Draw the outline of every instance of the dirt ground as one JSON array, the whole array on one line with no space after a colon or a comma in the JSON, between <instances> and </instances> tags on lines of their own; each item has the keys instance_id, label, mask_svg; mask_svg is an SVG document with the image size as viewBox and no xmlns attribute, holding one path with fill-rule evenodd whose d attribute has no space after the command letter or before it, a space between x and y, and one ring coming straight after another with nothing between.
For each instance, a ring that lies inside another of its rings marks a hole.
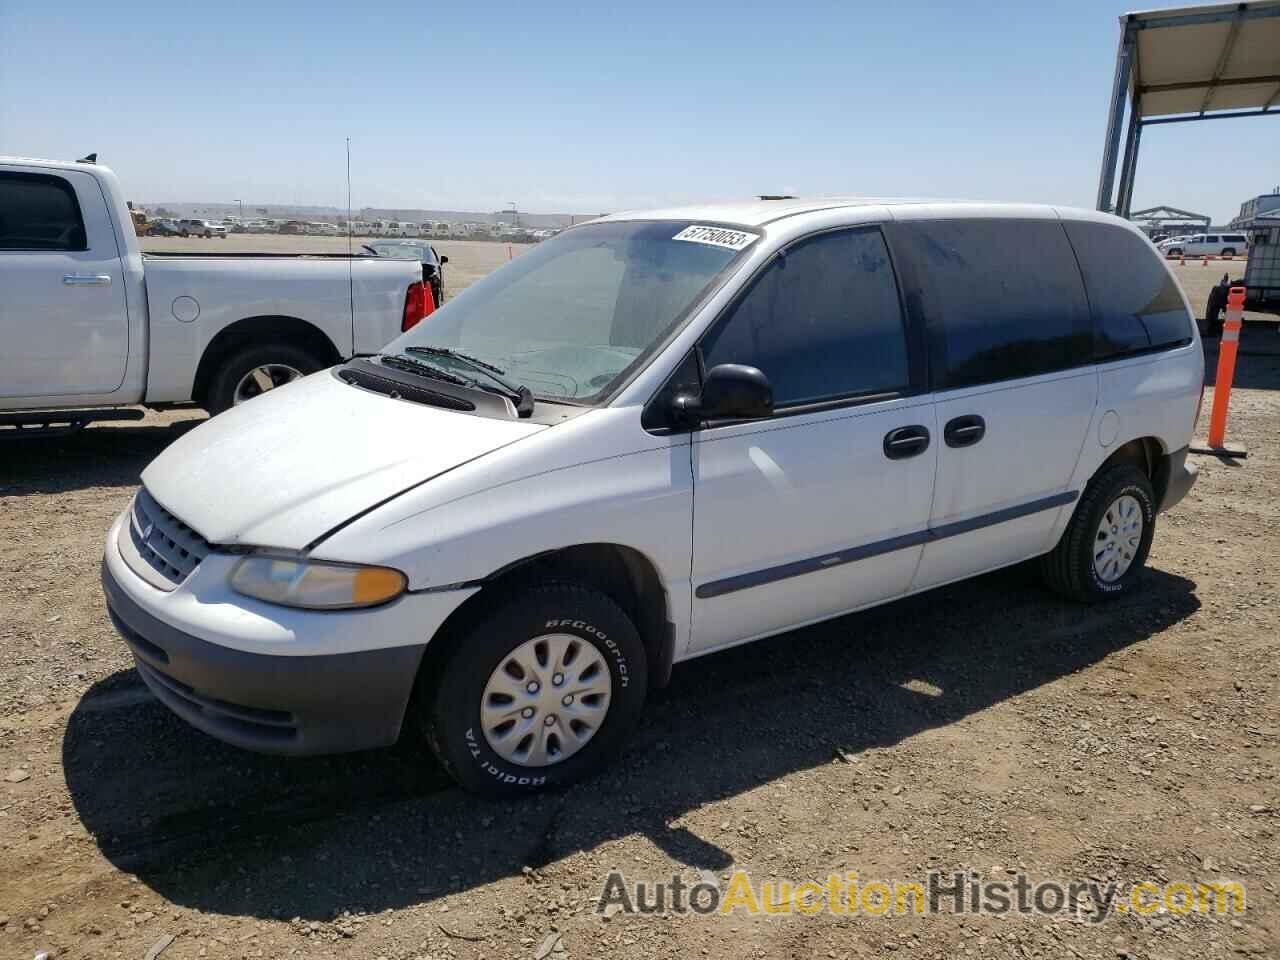
<instances>
[{"instance_id":1,"label":"dirt ground","mask_svg":"<svg viewBox=\"0 0 1280 960\"><path fill-rule=\"evenodd\" d=\"M515 802L482 803L454 789L415 741L377 752L323 759L262 758L221 745L177 720L147 694L105 615L97 576L104 532L137 487L139 471L196 417L176 411L67 438L0 445L0 957L145 957L167 942L161 958L445 958L648 957L1209 958L1280 957L1280 675L1274 638L1280 633L1280 359L1274 327L1246 329L1228 435L1251 448L1247 461L1200 458L1201 479L1187 499L1160 519L1143 592L1116 605L1086 609L1047 595L1027 568L1016 568L683 665L646 710L639 737L604 775L564 792ZM863 878L919 880L935 869L1121 884L1234 879L1248 887L1248 909L1236 918L1165 912L1090 918L919 916L669 917L595 913L595 900L613 868L636 880L728 878L732 870L796 881L855 871Z\"/></svg>"}]
</instances>

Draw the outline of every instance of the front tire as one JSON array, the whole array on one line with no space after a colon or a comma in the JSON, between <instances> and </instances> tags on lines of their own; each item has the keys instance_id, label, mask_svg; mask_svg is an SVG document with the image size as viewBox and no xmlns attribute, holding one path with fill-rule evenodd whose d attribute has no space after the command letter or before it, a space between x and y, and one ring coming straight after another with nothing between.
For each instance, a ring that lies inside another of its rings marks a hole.
<instances>
[{"instance_id":1,"label":"front tire","mask_svg":"<svg viewBox=\"0 0 1280 960\"><path fill-rule=\"evenodd\" d=\"M1235 248L1226 248L1222 250L1221 256L1226 257L1236 257L1236 252Z\"/></svg>"},{"instance_id":2,"label":"front tire","mask_svg":"<svg viewBox=\"0 0 1280 960\"><path fill-rule=\"evenodd\" d=\"M246 347L234 353L223 361L210 379L203 406L211 415L215 415L272 389L279 387L323 368L323 360L303 348L285 343L268 343Z\"/></svg>"},{"instance_id":3,"label":"front tire","mask_svg":"<svg viewBox=\"0 0 1280 960\"><path fill-rule=\"evenodd\" d=\"M633 623L613 600L592 588L572 582L550 582L515 592L463 635L450 659L415 700L416 720L443 766L466 790L498 798L568 785L596 771L616 755L639 722L647 687L647 664L643 644Z\"/></svg>"},{"instance_id":4,"label":"front tire","mask_svg":"<svg viewBox=\"0 0 1280 960\"><path fill-rule=\"evenodd\" d=\"M1089 603L1113 599L1133 592L1148 555L1154 535L1156 517L1154 491L1145 473L1131 464L1117 464L1096 475L1087 486L1057 546L1040 560L1042 577L1050 588L1069 598Z\"/></svg>"}]
</instances>

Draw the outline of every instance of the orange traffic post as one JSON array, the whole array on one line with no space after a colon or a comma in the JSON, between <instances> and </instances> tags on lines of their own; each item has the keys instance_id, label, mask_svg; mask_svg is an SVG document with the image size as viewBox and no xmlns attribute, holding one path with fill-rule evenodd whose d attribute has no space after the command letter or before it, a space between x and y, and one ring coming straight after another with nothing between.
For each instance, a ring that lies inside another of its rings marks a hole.
<instances>
[{"instance_id":1,"label":"orange traffic post","mask_svg":"<svg viewBox=\"0 0 1280 960\"><path fill-rule=\"evenodd\" d=\"M1225 442L1225 435L1230 395L1233 381L1240 334L1242 328L1246 287L1230 287L1220 343L1211 414L1207 448L1191 447L1192 452L1244 458L1248 453L1241 447L1228 447Z\"/></svg>"}]
</instances>

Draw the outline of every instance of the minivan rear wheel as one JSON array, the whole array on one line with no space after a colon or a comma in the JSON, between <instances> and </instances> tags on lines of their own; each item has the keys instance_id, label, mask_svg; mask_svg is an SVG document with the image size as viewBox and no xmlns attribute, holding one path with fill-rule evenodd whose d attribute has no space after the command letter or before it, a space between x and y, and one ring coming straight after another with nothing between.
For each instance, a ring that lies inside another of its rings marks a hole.
<instances>
[{"instance_id":1,"label":"minivan rear wheel","mask_svg":"<svg viewBox=\"0 0 1280 960\"><path fill-rule=\"evenodd\" d=\"M618 752L639 721L647 686L646 656L636 626L611 598L589 587L571 582L550 582L523 589L503 599L492 613L463 631L448 660L435 676L422 678L414 709L419 726L445 769L467 790L491 796L509 796L572 783L598 770Z\"/></svg>"},{"instance_id":2,"label":"minivan rear wheel","mask_svg":"<svg viewBox=\"0 0 1280 960\"><path fill-rule=\"evenodd\" d=\"M1055 549L1040 559L1041 572L1048 586L1067 597L1085 602L1097 602L1132 592L1149 553L1155 526L1155 504L1153 488L1145 473L1131 464L1117 464L1097 475L1088 485Z\"/></svg>"}]
</instances>

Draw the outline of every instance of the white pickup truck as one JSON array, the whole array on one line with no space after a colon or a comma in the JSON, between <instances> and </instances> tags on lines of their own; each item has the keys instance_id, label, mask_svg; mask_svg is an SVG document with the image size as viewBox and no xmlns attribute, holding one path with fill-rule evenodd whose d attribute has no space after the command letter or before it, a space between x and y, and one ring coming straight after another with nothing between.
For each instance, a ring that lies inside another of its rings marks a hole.
<instances>
[{"instance_id":1,"label":"white pickup truck","mask_svg":"<svg viewBox=\"0 0 1280 960\"><path fill-rule=\"evenodd\" d=\"M214 413L347 357L373 352L422 318L425 308L420 265L415 261L344 255L142 254L118 179L109 169L91 162L63 162L0 157L0 430L72 429L94 419L134 419L141 411L120 409L130 405L155 407L192 402Z\"/></svg>"}]
</instances>

